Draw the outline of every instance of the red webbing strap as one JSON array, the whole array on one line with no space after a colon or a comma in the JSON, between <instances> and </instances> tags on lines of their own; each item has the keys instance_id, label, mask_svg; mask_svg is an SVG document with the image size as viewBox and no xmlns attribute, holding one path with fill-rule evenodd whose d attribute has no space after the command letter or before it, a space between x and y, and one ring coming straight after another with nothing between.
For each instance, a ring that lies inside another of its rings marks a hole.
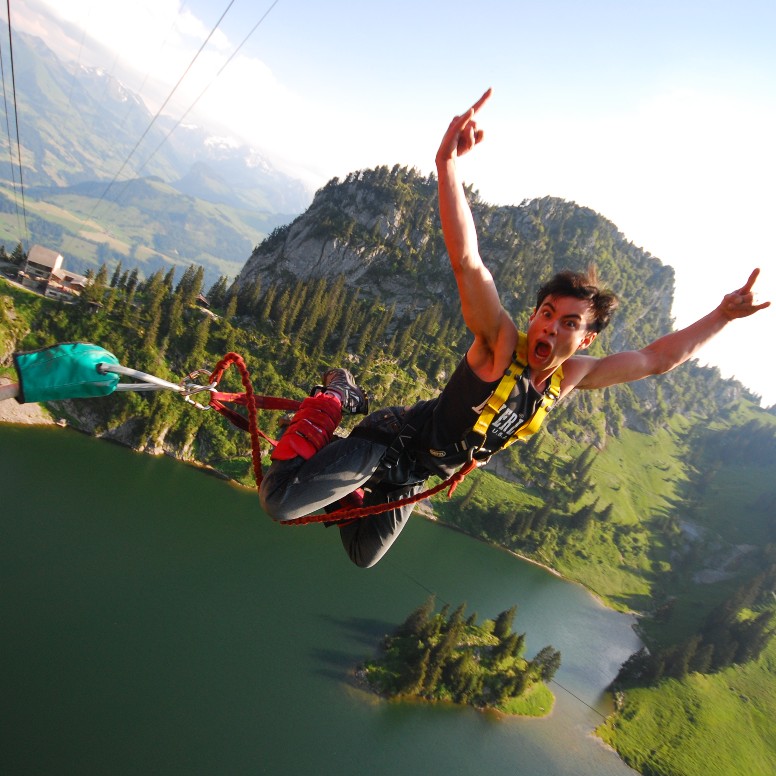
<instances>
[{"instance_id":1,"label":"red webbing strap","mask_svg":"<svg viewBox=\"0 0 776 776\"><path fill-rule=\"evenodd\" d=\"M257 408L297 410L302 402L274 397L255 396L248 369L242 357L237 353L229 352L218 363L210 376L210 382L217 385L226 369L233 365L238 369L245 392L241 394L210 392L210 406L228 419L237 427L249 432L251 443L252 463L257 490L260 486L263 476L261 464L260 436L272 444L276 444L258 428ZM228 407L224 406L223 402L235 403L246 407L248 414L247 418Z\"/></svg>"},{"instance_id":2,"label":"red webbing strap","mask_svg":"<svg viewBox=\"0 0 776 776\"><path fill-rule=\"evenodd\" d=\"M225 402L248 406L248 398L247 393L225 393L216 391L210 393L210 406L224 416L234 425L244 431L250 431L249 419L223 404ZM301 406L301 401L277 397L263 396L252 394L256 409L283 410L295 411ZM274 446L278 443L268 437L264 432L258 429L259 435Z\"/></svg>"},{"instance_id":3,"label":"red webbing strap","mask_svg":"<svg viewBox=\"0 0 776 776\"><path fill-rule=\"evenodd\" d=\"M210 376L210 382L217 385L226 369L233 365L238 369L245 392L241 394L211 392L210 405L238 427L249 432L251 441L252 462L257 491L260 486L263 476L261 464L260 436L274 446L277 444L258 429L257 408L295 410L301 405L300 401L276 397L258 396L254 393L247 367L242 357L237 353L229 352L218 363ZM344 508L328 513L307 515L292 520L278 521L283 525L302 525L319 522L348 522L361 518L385 512L421 501L449 487L448 498L452 495L457 486L477 465L476 460L470 460L448 479L432 488L412 496L392 502L365 507ZM248 418L224 406L223 402L235 403L247 407Z\"/></svg>"},{"instance_id":4,"label":"red webbing strap","mask_svg":"<svg viewBox=\"0 0 776 776\"><path fill-rule=\"evenodd\" d=\"M301 401L278 397L254 395L255 404L257 409L282 410L297 410L301 405ZM233 393L211 392L211 397L221 402L229 402L247 406L247 393Z\"/></svg>"}]
</instances>

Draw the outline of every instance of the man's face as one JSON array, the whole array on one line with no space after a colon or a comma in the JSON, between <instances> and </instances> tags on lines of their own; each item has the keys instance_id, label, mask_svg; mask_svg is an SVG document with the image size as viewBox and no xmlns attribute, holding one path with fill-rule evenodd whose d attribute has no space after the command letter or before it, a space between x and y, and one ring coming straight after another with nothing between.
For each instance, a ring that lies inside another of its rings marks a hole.
<instances>
[{"instance_id":1,"label":"man's face","mask_svg":"<svg viewBox=\"0 0 776 776\"><path fill-rule=\"evenodd\" d=\"M588 347L597 336L592 327L594 318L588 301L567 296L548 296L531 315L527 332L528 346L528 364L534 372L541 372L555 369L581 349Z\"/></svg>"}]
</instances>

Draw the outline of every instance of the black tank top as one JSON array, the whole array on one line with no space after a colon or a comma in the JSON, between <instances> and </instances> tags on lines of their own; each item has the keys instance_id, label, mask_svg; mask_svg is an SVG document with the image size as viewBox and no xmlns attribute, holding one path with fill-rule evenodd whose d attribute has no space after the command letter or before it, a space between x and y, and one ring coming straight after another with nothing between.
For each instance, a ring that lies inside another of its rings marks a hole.
<instances>
[{"instance_id":1,"label":"black tank top","mask_svg":"<svg viewBox=\"0 0 776 776\"><path fill-rule=\"evenodd\" d=\"M426 418L419 435L421 449L425 448L430 452L419 456L424 466L440 474L448 476L468 458L467 449L455 450L455 444L466 440L467 446L479 441L471 431L485 403L501 381L483 382L473 371L464 356L440 395L422 408ZM502 448L514 431L535 413L542 399L541 395L531 383L527 367L519 378L507 401L490 424L481 452L476 457L482 460Z\"/></svg>"}]
</instances>

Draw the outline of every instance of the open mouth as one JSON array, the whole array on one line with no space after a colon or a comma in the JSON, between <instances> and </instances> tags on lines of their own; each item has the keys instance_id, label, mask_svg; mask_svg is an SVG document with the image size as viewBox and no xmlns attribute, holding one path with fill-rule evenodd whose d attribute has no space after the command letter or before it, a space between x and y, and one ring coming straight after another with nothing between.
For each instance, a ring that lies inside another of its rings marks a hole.
<instances>
[{"instance_id":1,"label":"open mouth","mask_svg":"<svg viewBox=\"0 0 776 776\"><path fill-rule=\"evenodd\" d=\"M534 352L537 358L541 360L545 360L551 355L552 349L548 343L539 341L541 342L537 342L534 348Z\"/></svg>"}]
</instances>

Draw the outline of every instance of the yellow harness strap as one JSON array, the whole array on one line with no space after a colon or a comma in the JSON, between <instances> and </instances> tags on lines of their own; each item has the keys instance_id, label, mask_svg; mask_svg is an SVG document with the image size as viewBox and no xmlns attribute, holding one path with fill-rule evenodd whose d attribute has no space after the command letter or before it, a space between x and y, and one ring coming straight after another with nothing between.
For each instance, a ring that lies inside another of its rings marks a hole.
<instances>
[{"instance_id":1,"label":"yellow harness strap","mask_svg":"<svg viewBox=\"0 0 776 776\"><path fill-rule=\"evenodd\" d=\"M472 430L484 439L492 422L511 394L515 384L527 365L527 336L519 331L517 348L513 356L513 360L496 388L488 400ZM548 413L559 397L563 373L561 366L551 376L549 386L542 395L540 404L532 416L516 430L501 448L505 448L519 440L523 440L537 432Z\"/></svg>"}]
</instances>

